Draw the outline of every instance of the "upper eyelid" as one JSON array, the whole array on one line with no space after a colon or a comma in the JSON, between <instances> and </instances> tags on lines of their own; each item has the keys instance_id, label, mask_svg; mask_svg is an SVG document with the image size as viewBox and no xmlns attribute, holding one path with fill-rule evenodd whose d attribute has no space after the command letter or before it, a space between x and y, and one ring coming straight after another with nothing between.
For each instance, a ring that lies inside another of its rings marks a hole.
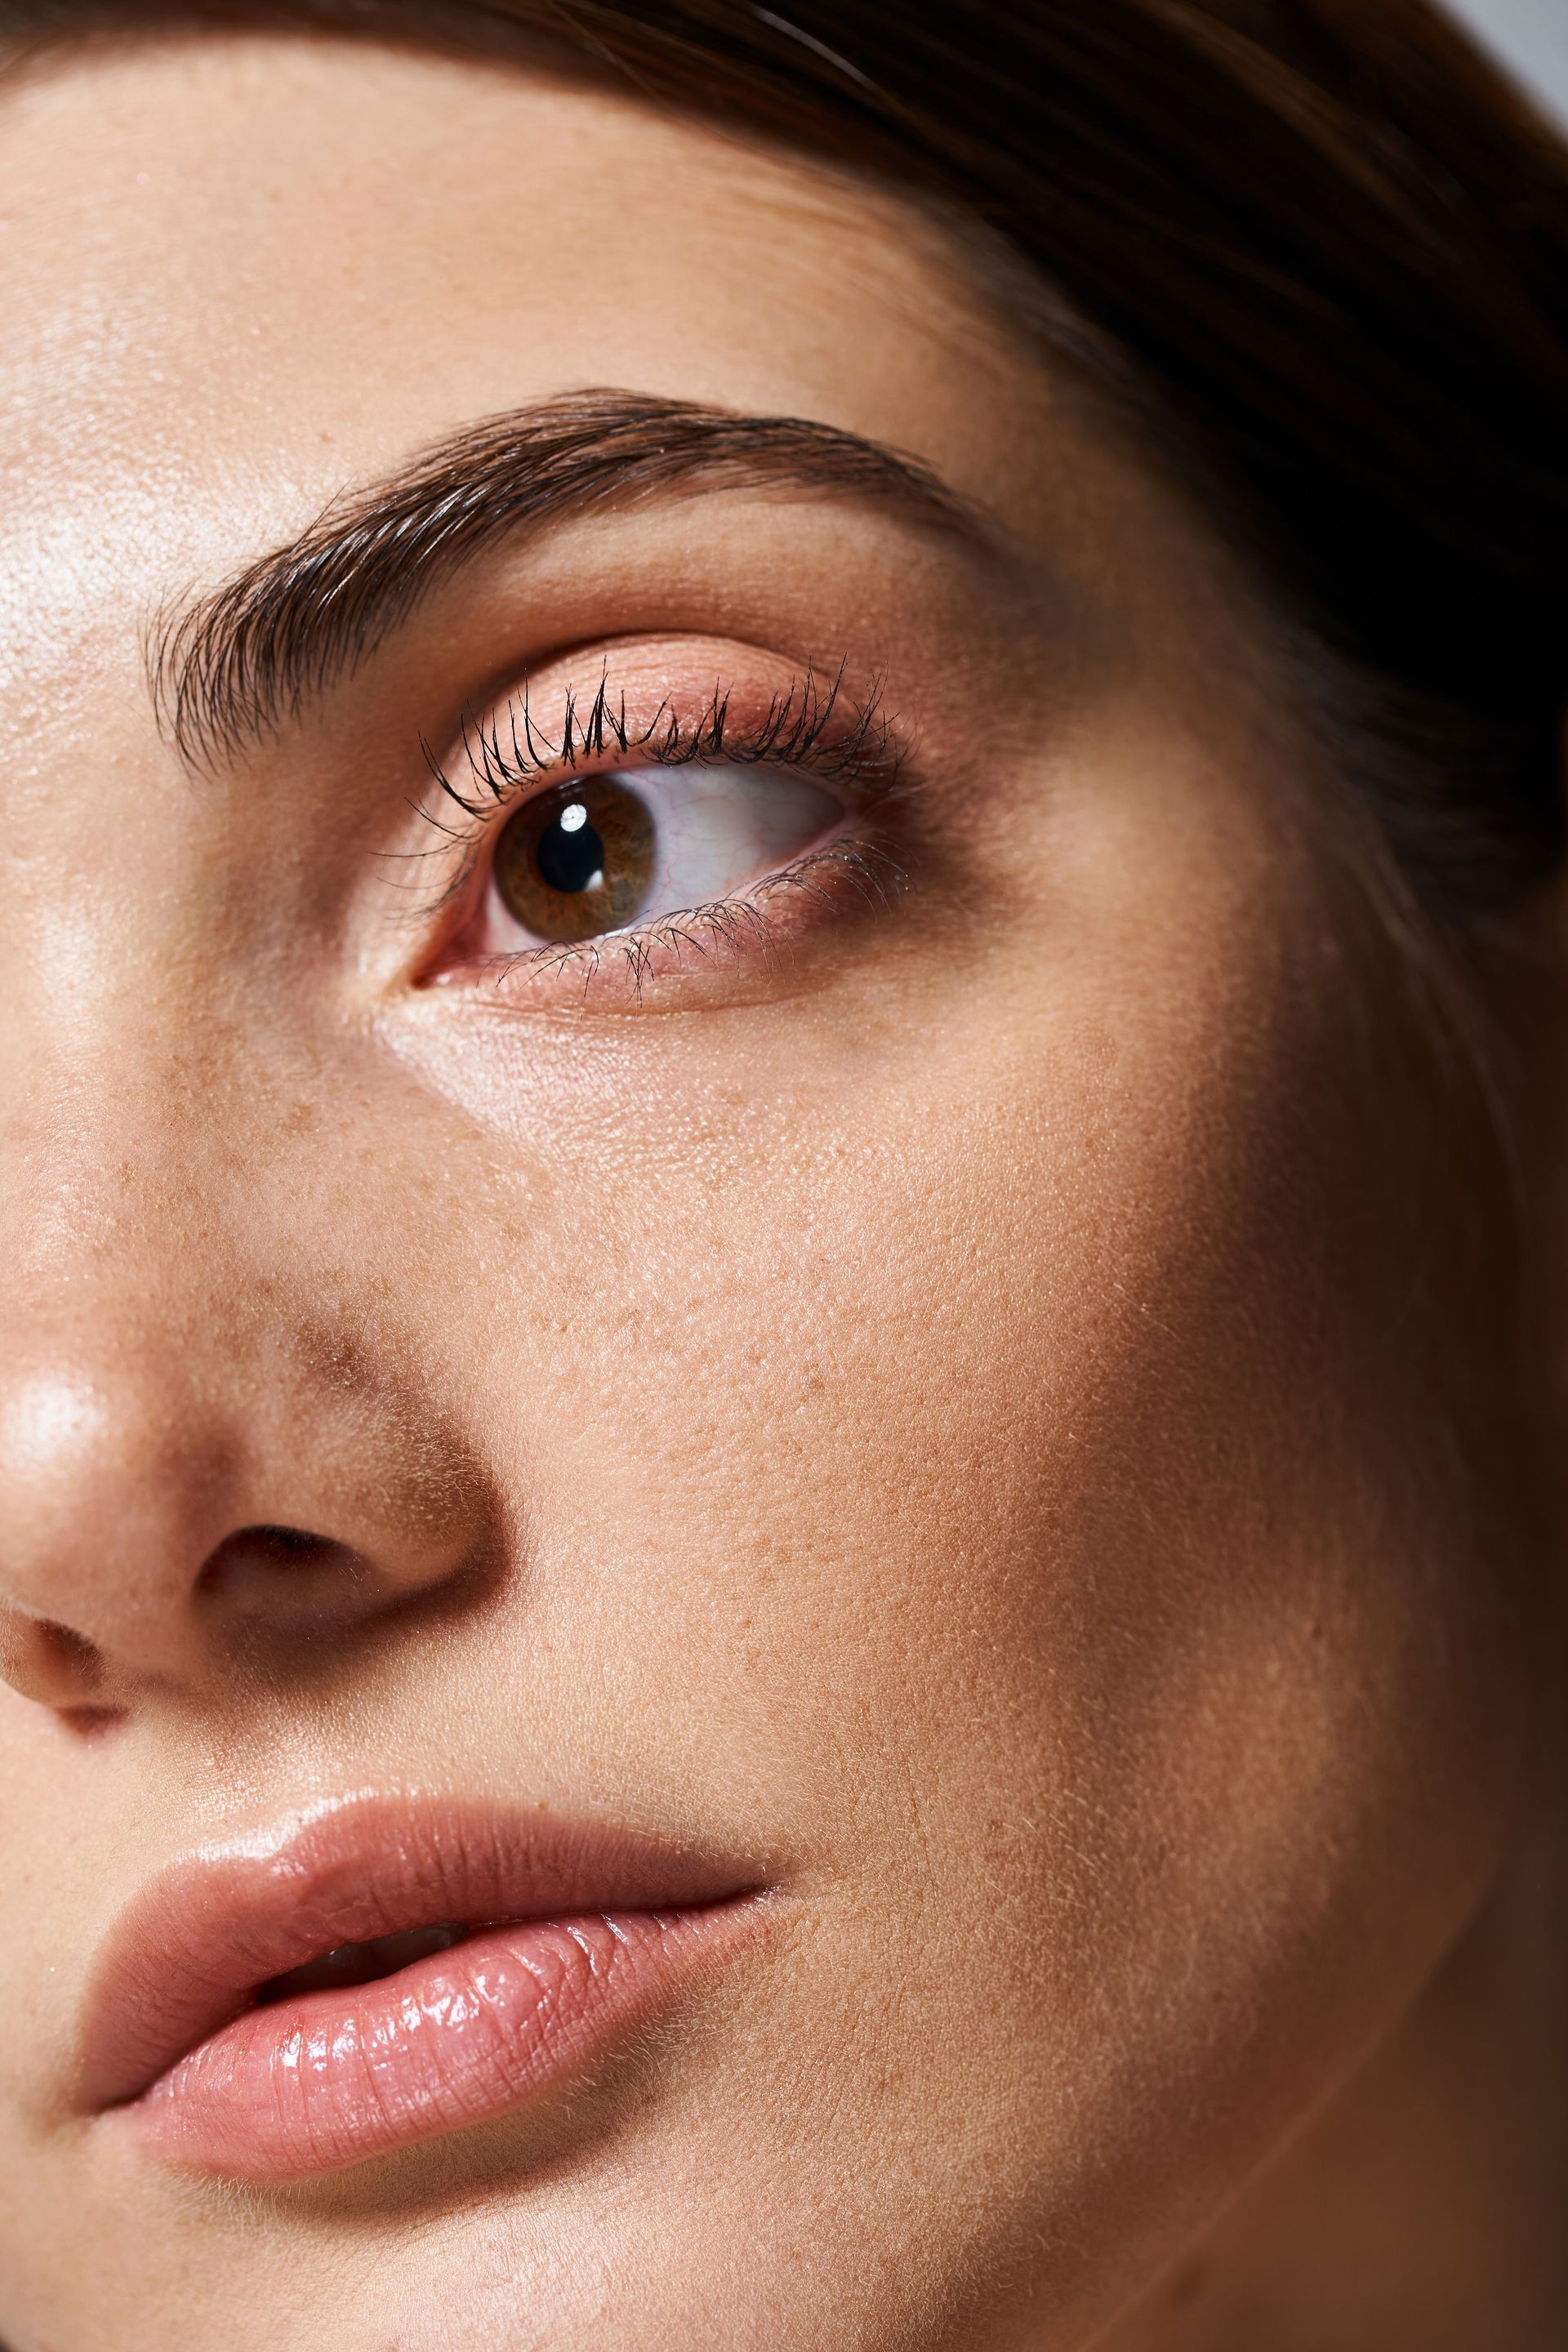
<instances>
[{"instance_id":1,"label":"upper eyelid","mask_svg":"<svg viewBox=\"0 0 1568 2352\"><path fill-rule=\"evenodd\" d=\"M625 692L612 692L607 667L592 696L585 698L571 687L563 688L558 736L552 737L533 715L530 681L486 721L464 717L459 748L468 776L481 790L477 802L454 783L446 765L422 740L425 761L437 787L471 822L489 818L533 783L626 761L667 766L710 762L809 767L826 781L858 779L874 769L889 778L898 763L897 734L884 707L879 678L859 702L847 698L844 665L824 681L809 663L754 719L731 721L736 689L717 683L694 719L684 719L668 694L642 725L628 725Z\"/></svg>"}]
</instances>

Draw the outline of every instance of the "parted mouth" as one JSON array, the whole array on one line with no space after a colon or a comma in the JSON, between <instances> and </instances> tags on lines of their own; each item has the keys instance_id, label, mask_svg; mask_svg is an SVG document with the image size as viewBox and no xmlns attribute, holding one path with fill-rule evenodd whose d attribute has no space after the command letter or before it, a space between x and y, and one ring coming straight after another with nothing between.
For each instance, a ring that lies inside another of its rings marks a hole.
<instances>
[{"instance_id":1,"label":"parted mouth","mask_svg":"<svg viewBox=\"0 0 1568 2352\"><path fill-rule=\"evenodd\" d=\"M614 1828L478 1802L357 1794L285 1824L277 1833L205 1851L161 1874L131 1905L108 1937L82 2008L77 2103L88 2114L127 2107L201 2084L210 2101L222 2052L271 2053L274 2075L311 2080L312 2033L353 2039L344 2020L359 2019L368 2039L358 2059L380 2066L384 2090L401 2044L427 2051L477 2004L500 2017L502 1990L522 1972L559 2011L573 1969L601 1987L628 1975L624 1955L664 1943L683 1921L736 1905L762 1891L761 1874L735 1862Z\"/></svg>"},{"instance_id":2,"label":"parted mouth","mask_svg":"<svg viewBox=\"0 0 1568 2352\"><path fill-rule=\"evenodd\" d=\"M265 1981L254 1992L254 2006L266 2007L310 1992L337 1990L377 1981L466 1941L475 1931L472 1925L441 1923L340 1946Z\"/></svg>"}]
</instances>

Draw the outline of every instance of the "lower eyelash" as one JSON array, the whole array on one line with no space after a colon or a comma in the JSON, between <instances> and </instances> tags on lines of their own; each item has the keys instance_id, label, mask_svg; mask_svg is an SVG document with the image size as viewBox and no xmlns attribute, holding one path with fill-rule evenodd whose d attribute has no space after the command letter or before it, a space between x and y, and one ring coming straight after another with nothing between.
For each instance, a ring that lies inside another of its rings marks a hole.
<instances>
[{"instance_id":1,"label":"lower eyelash","mask_svg":"<svg viewBox=\"0 0 1568 2352\"><path fill-rule=\"evenodd\" d=\"M766 954L784 944L784 926L770 917L769 905L779 897L804 892L827 901L833 886L853 889L866 904L886 904L908 877L888 848L872 840L842 835L730 898L588 940L563 946L547 944L488 960L498 986L517 973L582 971L585 994L611 960L622 966L620 976L638 1003L647 981L656 976L653 959L665 950L679 963L683 949L705 957L721 948L745 948Z\"/></svg>"}]
</instances>

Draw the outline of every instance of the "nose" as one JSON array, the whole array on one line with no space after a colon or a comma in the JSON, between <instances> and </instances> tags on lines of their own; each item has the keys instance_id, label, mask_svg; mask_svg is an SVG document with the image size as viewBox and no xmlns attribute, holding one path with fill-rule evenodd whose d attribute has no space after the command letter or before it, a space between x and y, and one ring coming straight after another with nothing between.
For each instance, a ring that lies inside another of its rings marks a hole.
<instances>
[{"instance_id":1,"label":"nose","mask_svg":"<svg viewBox=\"0 0 1568 2352\"><path fill-rule=\"evenodd\" d=\"M268 1248L265 1217L236 1213L248 1246L226 1242L219 1215L194 1238L190 1207L168 1183L138 1186L119 1152L100 1161L131 1196L119 1214L84 1200L79 1163L67 1217L37 1163L7 1187L10 1268L0 1300L0 1675L25 1696L58 1711L130 1711L172 1694L248 1687L258 1667L294 1670L324 1659L341 1670L357 1632L480 1572L494 1553L495 1517L489 1482L420 1377L416 1350L353 1303L352 1281L304 1277L310 1249L286 1234Z\"/></svg>"},{"instance_id":2,"label":"nose","mask_svg":"<svg viewBox=\"0 0 1568 2352\"><path fill-rule=\"evenodd\" d=\"M221 1364L154 1339L92 1366L56 1360L11 1376L0 1418L0 1673L20 1693L58 1710L126 1708L140 1696L221 1678L238 1663L300 1661L371 1622L479 1568L489 1523L484 1479L437 1423L344 1343L296 1334L297 1353L259 1339L248 1366Z\"/></svg>"}]
</instances>

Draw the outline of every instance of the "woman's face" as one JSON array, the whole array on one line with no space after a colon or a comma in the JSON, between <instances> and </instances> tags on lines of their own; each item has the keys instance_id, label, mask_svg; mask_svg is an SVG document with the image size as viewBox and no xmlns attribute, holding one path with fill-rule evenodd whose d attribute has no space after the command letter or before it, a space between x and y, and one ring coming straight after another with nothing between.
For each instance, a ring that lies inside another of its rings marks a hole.
<instances>
[{"instance_id":1,"label":"woman's face","mask_svg":"<svg viewBox=\"0 0 1568 2352\"><path fill-rule=\"evenodd\" d=\"M937 228L804 164L592 89L388 50L256 38L68 56L4 98L3 1153L4 2046L0 2050L0 2332L16 2352L221 2352L243 2326L277 2351L1079 2345L1142 2286L1402 2011L1472 1906L1510 1803L1519 1727L1505 1267L1479 1142L1429 1065L1398 962L1328 843L1324 783L1242 576L1060 368L1006 335ZM282 1998L227 2026L261 1982L343 1944L365 1948Z\"/></svg>"}]
</instances>

